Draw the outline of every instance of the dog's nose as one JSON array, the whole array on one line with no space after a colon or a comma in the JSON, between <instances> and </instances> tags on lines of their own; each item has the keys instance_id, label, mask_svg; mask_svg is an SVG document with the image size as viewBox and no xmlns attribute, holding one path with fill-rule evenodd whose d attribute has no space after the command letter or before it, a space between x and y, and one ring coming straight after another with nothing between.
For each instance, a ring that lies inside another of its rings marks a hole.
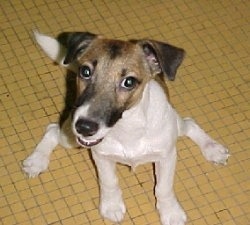
<instances>
[{"instance_id":1,"label":"dog's nose","mask_svg":"<svg viewBox=\"0 0 250 225\"><path fill-rule=\"evenodd\" d=\"M83 135L84 136L91 136L93 135L98 131L99 127L98 123L97 123L93 121L82 118L80 118L80 120L79 118L75 124L75 128L78 133Z\"/></svg>"}]
</instances>

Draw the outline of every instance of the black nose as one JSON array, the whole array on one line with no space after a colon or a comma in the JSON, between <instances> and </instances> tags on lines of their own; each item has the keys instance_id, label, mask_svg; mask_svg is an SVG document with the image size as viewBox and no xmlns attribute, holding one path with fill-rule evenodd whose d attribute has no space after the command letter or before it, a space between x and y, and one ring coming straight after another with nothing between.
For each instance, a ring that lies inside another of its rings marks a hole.
<instances>
[{"instance_id":1,"label":"black nose","mask_svg":"<svg viewBox=\"0 0 250 225\"><path fill-rule=\"evenodd\" d=\"M93 121L82 118L80 118L80 120L79 118L75 124L75 128L78 133L83 135L84 136L91 136L93 135L98 131L99 127L98 123L97 123Z\"/></svg>"}]
</instances>

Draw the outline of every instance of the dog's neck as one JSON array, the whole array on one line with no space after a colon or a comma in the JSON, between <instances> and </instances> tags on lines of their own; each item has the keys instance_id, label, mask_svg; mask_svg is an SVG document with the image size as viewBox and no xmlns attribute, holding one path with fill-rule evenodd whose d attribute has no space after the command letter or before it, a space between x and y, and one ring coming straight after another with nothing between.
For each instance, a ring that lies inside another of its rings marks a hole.
<instances>
[{"instance_id":1,"label":"dog's neck","mask_svg":"<svg viewBox=\"0 0 250 225\"><path fill-rule=\"evenodd\" d=\"M164 157L164 153L166 149L167 142L166 135L169 125L168 121L170 116L175 116L170 114L174 110L170 110L171 105L168 102L167 97L162 87L155 81L151 79L145 87L142 98L137 105L124 112L122 117L109 132L101 143L91 149L96 151L100 154L105 155L119 162L127 164L134 167L139 164L156 160L161 157Z\"/></svg>"}]
</instances>

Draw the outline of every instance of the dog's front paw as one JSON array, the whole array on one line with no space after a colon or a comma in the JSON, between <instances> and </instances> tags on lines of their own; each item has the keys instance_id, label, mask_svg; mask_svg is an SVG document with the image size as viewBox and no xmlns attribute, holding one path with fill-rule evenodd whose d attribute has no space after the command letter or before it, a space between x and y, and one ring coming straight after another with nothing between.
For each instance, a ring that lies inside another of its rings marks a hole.
<instances>
[{"instance_id":1,"label":"dog's front paw","mask_svg":"<svg viewBox=\"0 0 250 225\"><path fill-rule=\"evenodd\" d=\"M100 206L100 210L101 214L103 217L108 219L114 222L118 222L122 221L126 212L126 208L122 199L118 200L120 201L103 201Z\"/></svg>"},{"instance_id":2,"label":"dog's front paw","mask_svg":"<svg viewBox=\"0 0 250 225\"><path fill-rule=\"evenodd\" d=\"M186 220L187 220L185 212L183 210L177 202L171 206L167 207L163 205L160 208L158 204L158 208L162 225L185 225Z\"/></svg>"},{"instance_id":3,"label":"dog's front paw","mask_svg":"<svg viewBox=\"0 0 250 225\"><path fill-rule=\"evenodd\" d=\"M226 165L227 163L227 161L230 155L228 149L223 146L222 145L215 142L209 142L202 148L202 152L204 156L207 160L216 164L221 164Z\"/></svg>"},{"instance_id":4,"label":"dog's front paw","mask_svg":"<svg viewBox=\"0 0 250 225\"><path fill-rule=\"evenodd\" d=\"M48 167L49 161L49 156L39 152L33 152L28 158L23 161L23 171L27 173L30 179L31 178L38 176L41 172L45 171Z\"/></svg>"}]
</instances>

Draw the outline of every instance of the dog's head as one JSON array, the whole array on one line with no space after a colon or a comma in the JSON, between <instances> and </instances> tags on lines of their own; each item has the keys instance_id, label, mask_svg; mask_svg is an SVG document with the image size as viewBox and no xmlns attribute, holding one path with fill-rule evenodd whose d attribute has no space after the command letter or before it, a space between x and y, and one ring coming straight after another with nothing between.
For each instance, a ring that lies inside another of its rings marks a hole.
<instances>
[{"instance_id":1,"label":"dog's head","mask_svg":"<svg viewBox=\"0 0 250 225\"><path fill-rule=\"evenodd\" d=\"M83 146L88 147L98 144L121 117L124 111L132 107L140 100L146 83L151 79L159 75L164 75L170 80L174 80L176 72L184 57L184 50L165 43L151 40L136 40L126 41L107 39L91 33L85 32L77 32L73 33L64 33L59 36L58 41L52 38L36 33L36 39L45 52L54 60L67 67L73 70L77 73L77 96L72 114L73 119L72 125L73 131L77 138L78 143Z\"/></svg>"}]
</instances>

